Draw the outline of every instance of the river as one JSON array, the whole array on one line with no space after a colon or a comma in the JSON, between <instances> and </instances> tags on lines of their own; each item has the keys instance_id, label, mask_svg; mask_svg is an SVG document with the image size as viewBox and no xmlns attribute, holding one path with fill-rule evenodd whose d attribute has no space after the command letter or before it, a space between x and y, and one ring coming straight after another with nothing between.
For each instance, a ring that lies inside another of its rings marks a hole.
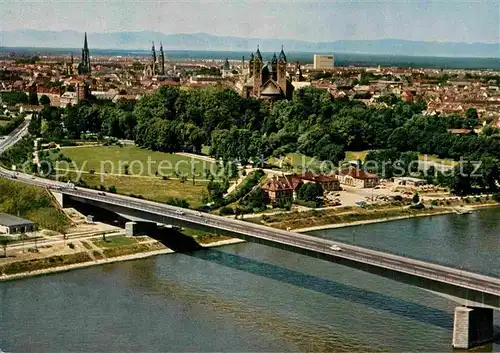
<instances>
[{"instance_id":1,"label":"river","mask_svg":"<svg viewBox=\"0 0 500 353\"><path fill-rule=\"evenodd\" d=\"M455 303L427 291L331 263L251 243L240 244L182 254L163 255L148 259L112 264L0 284L0 349L9 352L104 352L171 351L237 351L244 352L322 351L345 352L374 351L451 352L451 338ZM450 215L374 224L348 228L313 232L317 235L474 270L500 277L500 209L489 209L469 215ZM486 351L500 351L500 342L485 347ZM500 325L500 315L496 313L495 324Z\"/></svg>"}]
</instances>

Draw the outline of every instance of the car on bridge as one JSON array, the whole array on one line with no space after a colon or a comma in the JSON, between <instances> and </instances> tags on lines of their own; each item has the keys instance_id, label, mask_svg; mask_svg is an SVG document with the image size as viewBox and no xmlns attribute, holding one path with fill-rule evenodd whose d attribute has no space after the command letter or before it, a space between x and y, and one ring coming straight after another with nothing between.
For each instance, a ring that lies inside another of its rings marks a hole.
<instances>
[{"instance_id":1,"label":"car on bridge","mask_svg":"<svg viewBox=\"0 0 500 353\"><path fill-rule=\"evenodd\" d=\"M342 247L341 249L338 245L333 245L329 248L332 250L337 251L342 251Z\"/></svg>"}]
</instances>

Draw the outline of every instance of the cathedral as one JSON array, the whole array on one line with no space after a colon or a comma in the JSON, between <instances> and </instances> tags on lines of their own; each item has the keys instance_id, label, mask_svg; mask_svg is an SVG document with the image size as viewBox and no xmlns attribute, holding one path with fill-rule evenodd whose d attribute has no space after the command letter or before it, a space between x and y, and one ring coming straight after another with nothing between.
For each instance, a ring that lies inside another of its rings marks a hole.
<instances>
[{"instance_id":1,"label":"cathedral","mask_svg":"<svg viewBox=\"0 0 500 353\"><path fill-rule=\"evenodd\" d=\"M77 70L79 75L86 75L90 76L91 72L91 68L90 57L87 40L87 33L85 32L84 42L84 46L82 50L82 58L80 63L78 66Z\"/></svg>"},{"instance_id":2,"label":"cathedral","mask_svg":"<svg viewBox=\"0 0 500 353\"><path fill-rule=\"evenodd\" d=\"M248 62L248 69L244 71L241 82L236 85L242 96L246 98L253 97L271 102L273 101L292 98L294 88L291 82L287 76L287 59L282 47L279 57L275 52L270 62L264 64L262 56L258 46L255 54L252 53Z\"/></svg>"},{"instance_id":3,"label":"cathedral","mask_svg":"<svg viewBox=\"0 0 500 353\"><path fill-rule=\"evenodd\" d=\"M165 57L163 49L162 43L160 43L160 54L158 60L157 59L155 46L153 41L152 45L151 54L151 63L145 67L144 74L144 76L150 77L157 76L165 76Z\"/></svg>"}]
</instances>

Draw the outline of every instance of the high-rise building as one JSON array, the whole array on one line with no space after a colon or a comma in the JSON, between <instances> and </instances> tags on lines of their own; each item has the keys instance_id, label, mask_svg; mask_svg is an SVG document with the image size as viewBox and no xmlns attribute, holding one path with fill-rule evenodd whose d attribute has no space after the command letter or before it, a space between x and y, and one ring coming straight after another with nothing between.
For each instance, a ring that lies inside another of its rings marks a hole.
<instances>
[{"instance_id":1,"label":"high-rise building","mask_svg":"<svg viewBox=\"0 0 500 353\"><path fill-rule=\"evenodd\" d=\"M90 75L91 73L91 69L90 56L88 46L87 37L87 33L85 32L84 42L84 46L82 50L82 58L80 63L78 66L78 74L83 75Z\"/></svg>"},{"instance_id":2,"label":"high-rise building","mask_svg":"<svg viewBox=\"0 0 500 353\"><path fill-rule=\"evenodd\" d=\"M332 69L334 68L334 56L332 55L322 55L314 54L313 57L313 69L317 70Z\"/></svg>"}]
</instances>

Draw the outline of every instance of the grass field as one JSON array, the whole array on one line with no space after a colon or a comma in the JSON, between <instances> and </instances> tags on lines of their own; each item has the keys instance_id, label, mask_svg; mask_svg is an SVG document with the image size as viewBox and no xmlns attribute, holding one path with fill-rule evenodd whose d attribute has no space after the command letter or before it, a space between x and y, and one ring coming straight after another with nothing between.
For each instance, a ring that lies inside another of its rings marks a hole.
<instances>
[{"instance_id":1,"label":"grass field","mask_svg":"<svg viewBox=\"0 0 500 353\"><path fill-rule=\"evenodd\" d=\"M0 120L0 126L8 125L7 124L11 121L7 120Z\"/></svg>"},{"instance_id":2,"label":"grass field","mask_svg":"<svg viewBox=\"0 0 500 353\"><path fill-rule=\"evenodd\" d=\"M311 157L298 153L288 153L282 160L282 161L278 158L274 157L270 157L267 162L273 165L278 166L282 165L282 169L287 169L291 168L295 170L310 169L317 169L321 166L321 161L313 157Z\"/></svg>"},{"instance_id":3,"label":"grass field","mask_svg":"<svg viewBox=\"0 0 500 353\"><path fill-rule=\"evenodd\" d=\"M206 179L203 175L205 170L215 170L215 165L209 162L168 153L158 152L140 148L136 146L95 146L91 147L65 147L61 149L62 153L70 158L76 165L77 169L87 171L93 170L99 172L122 175L125 175L125 166L128 165L128 171L129 175L143 176L155 176L156 171L161 175L166 175L170 177L174 177L178 176L176 172L189 178L194 174L196 178ZM63 163L58 166L61 168L69 168ZM54 152L55 157L59 152Z\"/></svg>"},{"instance_id":4,"label":"grass field","mask_svg":"<svg viewBox=\"0 0 500 353\"><path fill-rule=\"evenodd\" d=\"M160 202L164 202L171 198L181 198L187 200L191 207L198 207L202 204L201 200L203 194L206 190L207 182L201 181L195 181L195 186L190 178L183 183L179 180L162 180L161 178L139 177L116 176L106 175L98 175L82 174L82 180L90 187L95 187L99 188L101 184L107 189L113 185L117 188L117 193L127 195L133 194L137 196L139 195L147 199ZM76 174L71 173L67 176L74 181Z\"/></svg>"},{"instance_id":5,"label":"grass field","mask_svg":"<svg viewBox=\"0 0 500 353\"><path fill-rule=\"evenodd\" d=\"M427 155L419 154L419 160L425 160L434 162L440 164L448 166L454 166L458 164L458 162L451 159L443 159L438 157L434 155Z\"/></svg>"},{"instance_id":6,"label":"grass field","mask_svg":"<svg viewBox=\"0 0 500 353\"><path fill-rule=\"evenodd\" d=\"M438 157L434 155L429 155L419 154L419 159L421 160L425 160L448 166L455 166L458 162L455 161L451 159L443 159ZM346 152L346 160L350 161L360 159L363 161L365 160L367 153L368 155L369 150L364 150L366 151L350 151Z\"/></svg>"},{"instance_id":7,"label":"grass field","mask_svg":"<svg viewBox=\"0 0 500 353\"><path fill-rule=\"evenodd\" d=\"M363 161L364 161L369 150L364 150L366 151L347 151L346 154L346 160L349 161L354 161L359 159Z\"/></svg>"},{"instance_id":8,"label":"grass field","mask_svg":"<svg viewBox=\"0 0 500 353\"><path fill-rule=\"evenodd\" d=\"M114 236L110 237L107 237L106 240L100 239L91 240L95 245L101 248L109 248L125 246L133 245L137 244L137 242L135 238L122 236Z\"/></svg>"},{"instance_id":9,"label":"grass field","mask_svg":"<svg viewBox=\"0 0 500 353\"><path fill-rule=\"evenodd\" d=\"M42 188L34 186L26 185L13 181L5 179L0 179L0 211L28 219L36 223L39 227L59 232L65 231L69 227L70 223L67 217L61 210L57 208L54 202L47 191Z\"/></svg>"}]
</instances>

